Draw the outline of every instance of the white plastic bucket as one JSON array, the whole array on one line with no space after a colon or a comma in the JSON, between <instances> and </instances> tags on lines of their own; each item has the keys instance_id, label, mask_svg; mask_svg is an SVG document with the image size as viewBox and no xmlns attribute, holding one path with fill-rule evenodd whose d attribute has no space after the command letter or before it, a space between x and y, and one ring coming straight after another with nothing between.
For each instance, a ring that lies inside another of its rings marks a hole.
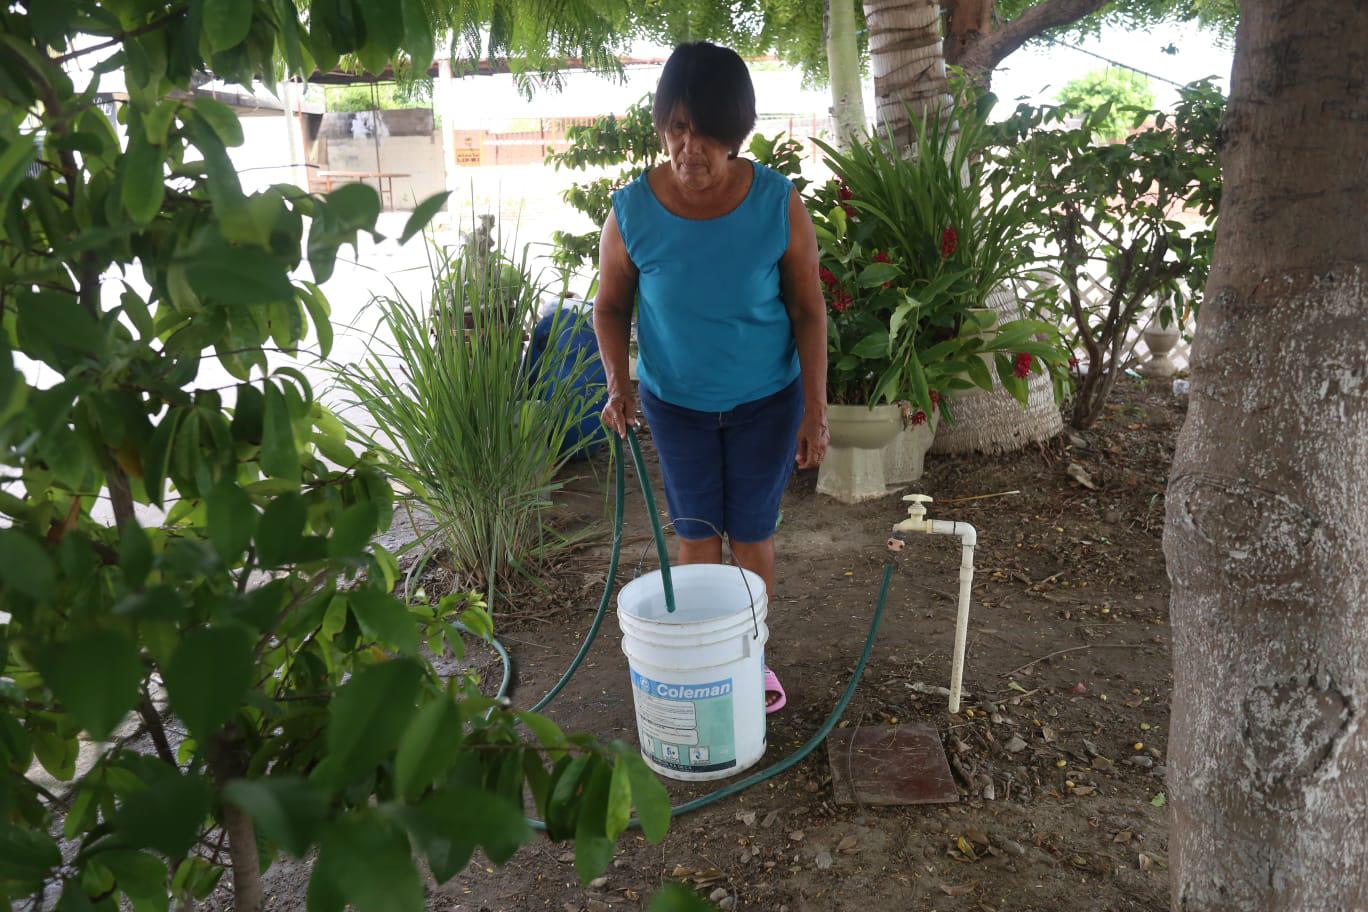
<instances>
[{"instance_id":1,"label":"white plastic bucket","mask_svg":"<svg viewBox=\"0 0 1368 912\"><path fill-rule=\"evenodd\" d=\"M667 613L661 574L653 571L625 585L618 597L618 620L623 633L622 648L629 661L642 758L661 775L680 780L708 780L729 777L755 764L765 752L766 730L763 650L768 638L765 582L757 575L730 565L692 564L671 568L676 611Z\"/></svg>"}]
</instances>

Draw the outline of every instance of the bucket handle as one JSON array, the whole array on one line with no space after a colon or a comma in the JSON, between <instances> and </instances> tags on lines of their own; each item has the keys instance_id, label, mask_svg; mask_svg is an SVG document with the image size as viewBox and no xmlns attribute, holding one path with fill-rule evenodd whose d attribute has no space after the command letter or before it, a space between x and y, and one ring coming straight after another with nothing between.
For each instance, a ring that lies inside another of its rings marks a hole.
<instances>
[{"instance_id":1,"label":"bucket handle","mask_svg":"<svg viewBox=\"0 0 1368 912\"><path fill-rule=\"evenodd\" d=\"M752 614L754 634L752 639L758 639L758 617L755 610L755 600L747 578L745 569L737 564L737 568L740 573L748 595L749 606ZM678 519L669 521L661 525L661 530L675 527L678 521L688 521L701 523L711 528L718 537L722 539L722 533L715 525L708 520L695 517L679 517ZM648 541L643 547L637 563L634 578L639 578L642 574L644 561L652 541Z\"/></svg>"}]
</instances>

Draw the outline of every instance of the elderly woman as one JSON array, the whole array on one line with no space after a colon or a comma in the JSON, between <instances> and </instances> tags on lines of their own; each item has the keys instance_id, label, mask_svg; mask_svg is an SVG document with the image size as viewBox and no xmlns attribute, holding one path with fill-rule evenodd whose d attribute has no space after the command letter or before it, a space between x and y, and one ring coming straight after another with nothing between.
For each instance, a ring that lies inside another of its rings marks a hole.
<instances>
[{"instance_id":1,"label":"elderly woman","mask_svg":"<svg viewBox=\"0 0 1368 912\"><path fill-rule=\"evenodd\" d=\"M641 403L659 456L670 515L680 540L679 563L722 563L723 535L737 563L763 577L768 593L774 593L774 538L782 494L794 467L811 468L822 462L828 443L826 420L826 316L818 275L818 250L812 223L794 187L783 175L737 155L756 118L754 89L745 63L731 50L702 42L680 45L665 64L656 92L652 116L669 159L616 192L601 235L599 289L593 313L609 393L602 420L621 436L636 419L637 403L628 374L628 344L634 303L637 307ZM783 706L784 694L772 672L765 670L770 712Z\"/></svg>"}]
</instances>

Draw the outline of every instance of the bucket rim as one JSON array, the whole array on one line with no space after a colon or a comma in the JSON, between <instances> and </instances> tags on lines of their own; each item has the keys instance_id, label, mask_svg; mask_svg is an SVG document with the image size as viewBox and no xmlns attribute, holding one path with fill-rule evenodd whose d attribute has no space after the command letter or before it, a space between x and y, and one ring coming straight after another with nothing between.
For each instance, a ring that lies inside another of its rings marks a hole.
<instances>
[{"instance_id":1,"label":"bucket rim","mask_svg":"<svg viewBox=\"0 0 1368 912\"><path fill-rule=\"evenodd\" d=\"M721 569L729 573L739 571L746 584L750 601L738 605L734 611L708 620L687 620L680 613L654 618L646 618L623 606L624 596L634 595L636 590L655 584L655 589L664 589L661 570L652 570L626 583L617 594L617 614L620 619L626 617L631 623L656 628L668 628L695 627L707 629L719 624L726 624L743 614L749 624L756 624L768 614L768 592L763 579L753 571L735 565L707 563L682 565L671 568L672 580L686 580Z\"/></svg>"}]
</instances>

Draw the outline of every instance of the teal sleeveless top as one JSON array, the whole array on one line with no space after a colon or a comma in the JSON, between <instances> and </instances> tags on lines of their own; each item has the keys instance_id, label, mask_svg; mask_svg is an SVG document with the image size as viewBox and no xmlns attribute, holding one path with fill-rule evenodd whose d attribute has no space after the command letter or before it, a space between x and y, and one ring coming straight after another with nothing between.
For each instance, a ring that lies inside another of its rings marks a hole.
<instances>
[{"instance_id":1,"label":"teal sleeveless top","mask_svg":"<svg viewBox=\"0 0 1368 912\"><path fill-rule=\"evenodd\" d=\"M639 273L637 291L638 376L641 384L660 400L697 411L722 412L780 391L793 382L800 372L793 329L781 295L780 260L788 248L790 181L775 171L752 162L754 174L747 196L733 211L712 219L687 219L671 213L656 199L644 173L613 195L614 212L627 252Z\"/></svg>"}]
</instances>

